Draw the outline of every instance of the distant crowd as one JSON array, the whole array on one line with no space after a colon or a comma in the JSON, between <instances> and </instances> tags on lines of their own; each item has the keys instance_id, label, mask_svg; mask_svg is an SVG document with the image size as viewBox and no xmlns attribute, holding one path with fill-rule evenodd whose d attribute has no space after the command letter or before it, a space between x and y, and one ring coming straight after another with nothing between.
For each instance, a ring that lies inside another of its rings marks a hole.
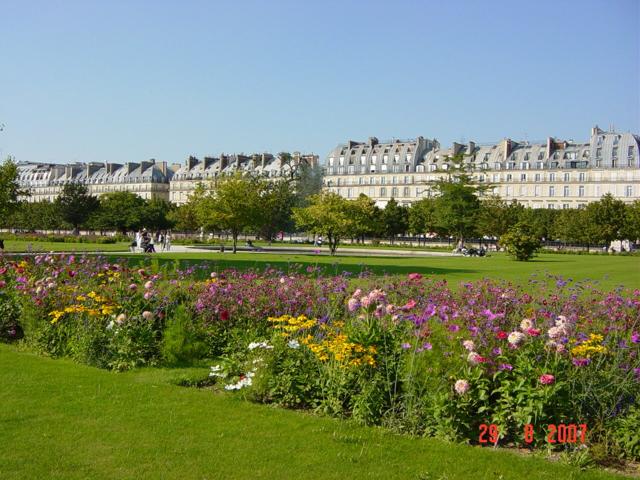
<instances>
[{"instance_id":1,"label":"distant crowd","mask_svg":"<svg viewBox=\"0 0 640 480\"><path fill-rule=\"evenodd\" d=\"M171 250L171 234L167 231L158 231L154 234L151 233L144 229L135 233L135 238L130 245L130 251L133 252L156 253L156 244L163 252Z\"/></svg>"}]
</instances>

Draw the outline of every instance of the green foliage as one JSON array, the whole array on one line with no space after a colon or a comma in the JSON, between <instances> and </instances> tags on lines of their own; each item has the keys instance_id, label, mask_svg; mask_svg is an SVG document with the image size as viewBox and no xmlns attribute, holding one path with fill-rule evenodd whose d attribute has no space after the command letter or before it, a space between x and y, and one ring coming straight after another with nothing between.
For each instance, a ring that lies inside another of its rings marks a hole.
<instances>
[{"instance_id":1,"label":"green foliage","mask_svg":"<svg viewBox=\"0 0 640 480\"><path fill-rule=\"evenodd\" d=\"M45 229L49 230L67 227L60 215L55 203L45 200L35 202L20 201L15 205L7 224L14 228L30 231L34 231L38 229Z\"/></svg>"},{"instance_id":2,"label":"green foliage","mask_svg":"<svg viewBox=\"0 0 640 480\"><path fill-rule=\"evenodd\" d=\"M588 204L586 208L588 214L596 229L598 240L602 241L608 246L612 240L620 239L624 229L626 217L625 204L620 200L616 199L610 194L605 194L599 201Z\"/></svg>"},{"instance_id":3,"label":"green foliage","mask_svg":"<svg viewBox=\"0 0 640 480\"><path fill-rule=\"evenodd\" d=\"M185 305L181 304L176 307L171 316L167 319L165 328L163 332L163 338L161 346L161 355L164 361L168 365L188 365L199 359L203 358L207 352L207 346L203 339L202 333L198 332L190 314Z\"/></svg>"},{"instance_id":4,"label":"green foliage","mask_svg":"<svg viewBox=\"0 0 640 480\"><path fill-rule=\"evenodd\" d=\"M100 204L97 198L89 194L87 186L81 183L74 182L64 183L61 192L54 202L55 207L62 219L69 224L76 230L87 221L93 212L97 210Z\"/></svg>"},{"instance_id":5,"label":"green foliage","mask_svg":"<svg viewBox=\"0 0 640 480\"><path fill-rule=\"evenodd\" d=\"M477 219L478 234L499 238L503 235L518 222L525 208L516 201L509 203L494 195L484 199L481 202L480 208Z\"/></svg>"},{"instance_id":6,"label":"green foliage","mask_svg":"<svg viewBox=\"0 0 640 480\"><path fill-rule=\"evenodd\" d=\"M411 205L408 214L408 227L410 232L417 235L432 233L437 231L436 212L436 203L434 198L422 198Z\"/></svg>"},{"instance_id":7,"label":"green foliage","mask_svg":"<svg viewBox=\"0 0 640 480\"><path fill-rule=\"evenodd\" d=\"M355 221L351 212L351 206L350 202L334 192L324 192L311 197L309 206L301 208L294 208L294 218L298 227L302 230L312 233L325 236L328 242L331 254L334 255L341 239L350 236L356 229Z\"/></svg>"},{"instance_id":8,"label":"green foliage","mask_svg":"<svg viewBox=\"0 0 640 480\"><path fill-rule=\"evenodd\" d=\"M21 312L20 304L10 290L11 286L9 288L3 287L0 288L0 342L7 341L12 341L20 338L22 329L20 320Z\"/></svg>"},{"instance_id":9,"label":"green foliage","mask_svg":"<svg viewBox=\"0 0 640 480\"><path fill-rule=\"evenodd\" d=\"M622 452L629 458L637 461L640 460L640 407L636 404L623 416L617 419L614 423L612 435Z\"/></svg>"},{"instance_id":10,"label":"green foliage","mask_svg":"<svg viewBox=\"0 0 640 480\"><path fill-rule=\"evenodd\" d=\"M0 222L4 223L15 206L19 195L23 193L19 188L17 166L11 157L8 157L0 166Z\"/></svg>"},{"instance_id":11,"label":"green foliage","mask_svg":"<svg viewBox=\"0 0 640 480\"><path fill-rule=\"evenodd\" d=\"M257 222L253 229L257 231L261 237L268 241L272 241L276 239L276 235L280 232L292 231L294 227L294 223L292 217L292 209L298 201L292 182L284 180L280 180L271 182L263 181L259 183L260 192L259 193Z\"/></svg>"},{"instance_id":12,"label":"green foliage","mask_svg":"<svg viewBox=\"0 0 640 480\"><path fill-rule=\"evenodd\" d=\"M100 207L95 213L92 219L92 225L96 228L103 230L114 229L126 234L127 231L141 229L144 225L144 212L146 205L145 200L133 193L125 191L102 194L100 198Z\"/></svg>"},{"instance_id":13,"label":"green foliage","mask_svg":"<svg viewBox=\"0 0 640 480\"><path fill-rule=\"evenodd\" d=\"M541 248L541 243L538 237L534 234L533 230L528 224L522 223L518 223L510 229L505 234L500 237L500 244L504 246L509 254L519 261L527 261L534 257L535 253Z\"/></svg>"},{"instance_id":14,"label":"green foliage","mask_svg":"<svg viewBox=\"0 0 640 480\"><path fill-rule=\"evenodd\" d=\"M358 198L349 203L351 217L353 221L352 228L350 235L357 238L362 238L366 236L377 234L381 229L381 211L376 205L374 200L361 193Z\"/></svg>"},{"instance_id":15,"label":"green foliage","mask_svg":"<svg viewBox=\"0 0 640 480\"><path fill-rule=\"evenodd\" d=\"M397 235L404 233L408 230L408 209L398 204L396 200L392 198L381 212L381 225L382 233L393 241L393 238Z\"/></svg>"}]
</instances>

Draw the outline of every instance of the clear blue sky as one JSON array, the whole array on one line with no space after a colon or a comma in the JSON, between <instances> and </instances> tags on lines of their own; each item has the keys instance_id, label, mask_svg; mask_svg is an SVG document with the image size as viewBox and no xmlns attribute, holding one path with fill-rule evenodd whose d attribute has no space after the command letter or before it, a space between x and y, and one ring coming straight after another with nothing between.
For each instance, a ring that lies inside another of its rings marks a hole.
<instances>
[{"instance_id":1,"label":"clear blue sky","mask_svg":"<svg viewBox=\"0 0 640 480\"><path fill-rule=\"evenodd\" d=\"M592 124L640 133L640 0L380 1L258 1L58 1L0 0L0 122L6 125L0 136L0 156L13 155L18 161L138 161L150 158L180 163L189 155L217 155L222 152L291 151L315 152L324 157L336 144L352 139L426 136L438 139L445 146L460 139L487 142L505 138L537 140L549 136L586 141Z\"/></svg>"}]
</instances>

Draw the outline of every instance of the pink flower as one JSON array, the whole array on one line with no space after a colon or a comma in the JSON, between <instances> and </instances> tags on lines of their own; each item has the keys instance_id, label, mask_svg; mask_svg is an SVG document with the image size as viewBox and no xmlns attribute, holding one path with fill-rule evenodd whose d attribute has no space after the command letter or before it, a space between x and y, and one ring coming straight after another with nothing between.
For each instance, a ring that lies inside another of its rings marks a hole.
<instances>
[{"instance_id":1,"label":"pink flower","mask_svg":"<svg viewBox=\"0 0 640 480\"><path fill-rule=\"evenodd\" d=\"M549 374L544 374L539 377L539 382L544 385L550 385L554 383L555 382L555 378L553 375Z\"/></svg>"},{"instance_id":2,"label":"pink flower","mask_svg":"<svg viewBox=\"0 0 640 480\"><path fill-rule=\"evenodd\" d=\"M414 308L417 304L417 303L415 300L411 299L401 308L404 310L410 310Z\"/></svg>"},{"instance_id":3,"label":"pink flower","mask_svg":"<svg viewBox=\"0 0 640 480\"><path fill-rule=\"evenodd\" d=\"M640 332L634 332L631 337L632 344L633 343L640 343Z\"/></svg>"},{"instance_id":4,"label":"pink flower","mask_svg":"<svg viewBox=\"0 0 640 480\"><path fill-rule=\"evenodd\" d=\"M6 286L6 282L4 280L0 280L0 288L4 288Z\"/></svg>"},{"instance_id":5,"label":"pink flower","mask_svg":"<svg viewBox=\"0 0 640 480\"><path fill-rule=\"evenodd\" d=\"M486 362L487 359L483 357L477 353L472 351L468 355L467 360L473 365L475 365Z\"/></svg>"},{"instance_id":6,"label":"pink flower","mask_svg":"<svg viewBox=\"0 0 640 480\"><path fill-rule=\"evenodd\" d=\"M356 289L352 295L352 298L357 298L361 296L362 292L363 291L359 288L357 289Z\"/></svg>"},{"instance_id":7,"label":"pink flower","mask_svg":"<svg viewBox=\"0 0 640 480\"><path fill-rule=\"evenodd\" d=\"M466 340L464 341L463 342L463 347L467 350L471 352L475 350L475 345L473 341L471 340Z\"/></svg>"},{"instance_id":8,"label":"pink flower","mask_svg":"<svg viewBox=\"0 0 640 480\"><path fill-rule=\"evenodd\" d=\"M144 284L145 289L149 290L150 289L153 287L153 282L150 280L148 281Z\"/></svg>"},{"instance_id":9,"label":"pink flower","mask_svg":"<svg viewBox=\"0 0 640 480\"><path fill-rule=\"evenodd\" d=\"M145 292L144 295L144 299L147 300L148 300L153 297L153 292L149 290L150 291Z\"/></svg>"},{"instance_id":10,"label":"pink flower","mask_svg":"<svg viewBox=\"0 0 640 480\"><path fill-rule=\"evenodd\" d=\"M359 305L360 307L360 302L355 298L350 298L347 304L349 312L353 312L358 309Z\"/></svg>"},{"instance_id":11,"label":"pink flower","mask_svg":"<svg viewBox=\"0 0 640 480\"><path fill-rule=\"evenodd\" d=\"M420 280L424 277L421 274L417 273L410 273L408 276L409 280Z\"/></svg>"},{"instance_id":12,"label":"pink flower","mask_svg":"<svg viewBox=\"0 0 640 480\"><path fill-rule=\"evenodd\" d=\"M133 283L131 284L130 284L128 288L130 289L128 290L135 291L137 289L137 285Z\"/></svg>"},{"instance_id":13,"label":"pink flower","mask_svg":"<svg viewBox=\"0 0 640 480\"><path fill-rule=\"evenodd\" d=\"M393 314L396 308L394 305L390 304L387 304L385 308L386 313L390 315Z\"/></svg>"},{"instance_id":14,"label":"pink flower","mask_svg":"<svg viewBox=\"0 0 640 480\"><path fill-rule=\"evenodd\" d=\"M539 329L533 328L529 328L527 331L527 332L530 336L535 337L539 336L541 332Z\"/></svg>"},{"instance_id":15,"label":"pink flower","mask_svg":"<svg viewBox=\"0 0 640 480\"><path fill-rule=\"evenodd\" d=\"M467 393L470 388L470 383L466 380L457 380L455 383L454 388L455 392L459 395L463 395Z\"/></svg>"}]
</instances>

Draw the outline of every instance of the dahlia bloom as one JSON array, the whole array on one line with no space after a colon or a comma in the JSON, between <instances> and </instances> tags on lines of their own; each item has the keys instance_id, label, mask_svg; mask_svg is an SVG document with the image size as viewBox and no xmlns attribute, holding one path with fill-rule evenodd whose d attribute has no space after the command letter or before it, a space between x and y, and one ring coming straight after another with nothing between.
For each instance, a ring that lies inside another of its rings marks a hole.
<instances>
[{"instance_id":1,"label":"dahlia bloom","mask_svg":"<svg viewBox=\"0 0 640 480\"><path fill-rule=\"evenodd\" d=\"M463 395L469 391L470 387L470 383L466 380L462 380L462 379L456 381L454 387L455 392L459 395Z\"/></svg>"}]
</instances>

